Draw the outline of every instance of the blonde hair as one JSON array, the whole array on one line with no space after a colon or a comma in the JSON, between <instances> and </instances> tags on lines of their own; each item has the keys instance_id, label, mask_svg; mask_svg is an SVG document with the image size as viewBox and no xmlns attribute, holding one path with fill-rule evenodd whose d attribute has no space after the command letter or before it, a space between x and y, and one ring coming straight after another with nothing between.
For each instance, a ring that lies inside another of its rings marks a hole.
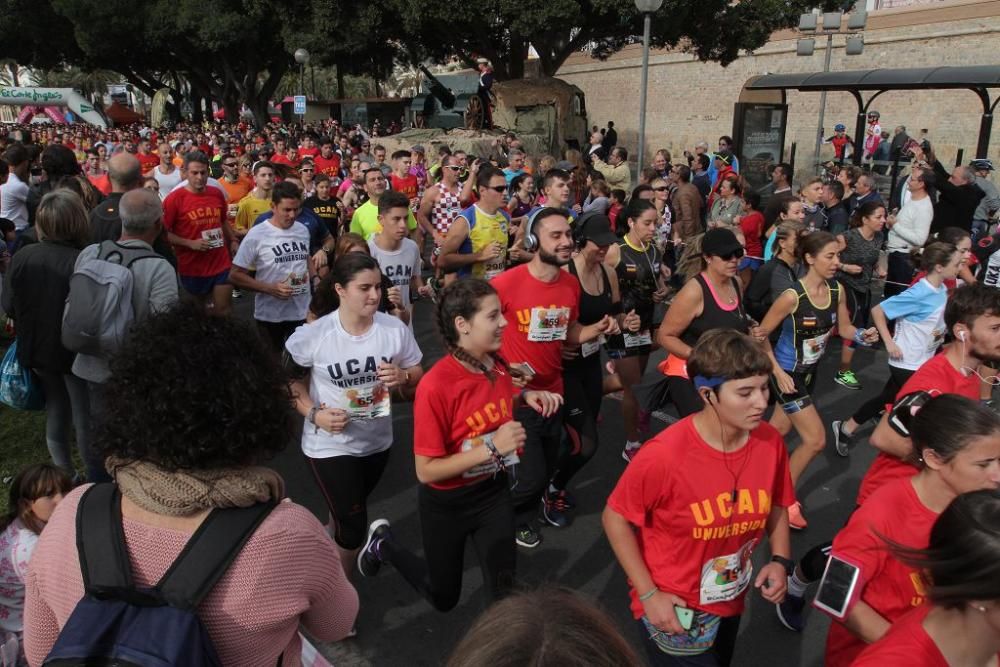
<instances>
[{"instance_id":1,"label":"blonde hair","mask_svg":"<svg viewBox=\"0 0 1000 667\"><path fill-rule=\"evenodd\" d=\"M90 232L87 212L80 197L69 189L57 189L45 195L39 203L36 214L36 224L39 240L72 243L81 249L90 243Z\"/></svg>"},{"instance_id":2,"label":"blonde hair","mask_svg":"<svg viewBox=\"0 0 1000 667\"><path fill-rule=\"evenodd\" d=\"M682 276L685 282L693 278L707 268L707 264L702 254L702 242L704 234L698 234L687 239L685 247L680 259L677 264L676 270Z\"/></svg>"}]
</instances>

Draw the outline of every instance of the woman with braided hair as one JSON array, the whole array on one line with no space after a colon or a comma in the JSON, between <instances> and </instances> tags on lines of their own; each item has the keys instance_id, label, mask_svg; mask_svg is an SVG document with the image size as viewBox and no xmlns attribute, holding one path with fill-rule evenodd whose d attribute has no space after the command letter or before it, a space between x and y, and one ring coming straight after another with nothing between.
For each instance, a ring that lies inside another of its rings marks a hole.
<instances>
[{"instance_id":1,"label":"woman with braided hair","mask_svg":"<svg viewBox=\"0 0 1000 667\"><path fill-rule=\"evenodd\" d=\"M414 446L416 474L419 481L418 504L425 556L423 561L396 541L385 518L373 522L357 562L363 576L375 576L382 563L389 563L439 611L448 611L458 603L461 591L465 543L471 538L478 557L489 602L507 594L513 585L516 555L514 510L508 474L526 440L525 428L513 418L515 406L520 400L546 418L558 410L563 397L547 391L518 391L513 380L517 374L499 354L503 329L507 326L495 289L485 280L470 278L446 286L439 298L435 319L448 352L424 377L417 389L414 408Z\"/></svg>"}]
</instances>

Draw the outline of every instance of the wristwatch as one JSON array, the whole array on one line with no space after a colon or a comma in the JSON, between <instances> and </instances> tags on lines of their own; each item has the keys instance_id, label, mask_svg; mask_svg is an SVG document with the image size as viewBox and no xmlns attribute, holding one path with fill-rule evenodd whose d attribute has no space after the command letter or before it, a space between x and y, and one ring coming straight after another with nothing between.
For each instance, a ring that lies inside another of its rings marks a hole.
<instances>
[{"instance_id":1,"label":"wristwatch","mask_svg":"<svg viewBox=\"0 0 1000 667\"><path fill-rule=\"evenodd\" d=\"M791 576L794 571L795 566L795 562L792 560L779 555L775 555L771 557L771 562L779 563L785 568L787 575Z\"/></svg>"}]
</instances>

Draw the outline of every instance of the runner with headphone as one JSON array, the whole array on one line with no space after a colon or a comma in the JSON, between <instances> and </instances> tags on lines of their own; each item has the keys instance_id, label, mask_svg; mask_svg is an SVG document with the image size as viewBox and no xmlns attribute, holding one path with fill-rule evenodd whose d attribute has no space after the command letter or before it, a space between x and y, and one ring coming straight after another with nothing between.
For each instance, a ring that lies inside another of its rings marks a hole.
<instances>
[{"instance_id":1,"label":"runner with headphone","mask_svg":"<svg viewBox=\"0 0 1000 667\"><path fill-rule=\"evenodd\" d=\"M448 611L458 603L461 592L465 546L470 539L476 551L488 600L493 601L508 593L514 582L516 556L514 515L508 472L517 462L526 440L525 428L513 418L516 405L547 418L558 410L563 397L546 391L525 391L519 395L511 376L516 373L498 353L504 328L515 324L504 319L496 292L488 282L472 278L455 282L440 293L435 320L449 353L434 365L418 385L414 406L415 464L418 481L418 506L425 558L417 557L393 537L388 520L378 518L369 528L367 540L358 557L358 568L363 576L375 576L382 563L389 563L439 611Z\"/></svg>"},{"instance_id":2,"label":"runner with headphone","mask_svg":"<svg viewBox=\"0 0 1000 667\"><path fill-rule=\"evenodd\" d=\"M716 329L703 334L686 361L703 409L675 423L647 442L628 466L610 496L602 518L604 529L630 584L631 609L641 628L651 665L678 666L696 664L728 666L732 659L747 592L753 585L769 602L779 602L784 598L790 551L790 537L786 509L794 500L786 450L780 434L763 420L768 404L769 359L754 339L731 329ZM766 533L773 557L754 574L752 555Z\"/></svg>"},{"instance_id":3,"label":"runner with headphone","mask_svg":"<svg viewBox=\"0 0 1000 667\"><path fill-rule=\"evenodd\" d=\"M584 326L579 323L580 283L562 268L571 261L575 246L565 210L545 206L532 213L525 225L523 244L533 255L530 261L503 272L491 281L500 298L501 315L512 324L503 330L501 355L512 365L522 370L527 377L526 389L564 394L562 355L564 344L581 345L618 330L618 324L611 315L605 315L598 322ZM517 468L512 494L518 521L516 540L521 547L534 548L542 541L534 522L539 514L539 504L554 473L560 449L563 429L563 412L561 408L551 415L542 415L527 406L515 408L515 419L525 427L526 445Z\"/></svg>"}]
</instances>

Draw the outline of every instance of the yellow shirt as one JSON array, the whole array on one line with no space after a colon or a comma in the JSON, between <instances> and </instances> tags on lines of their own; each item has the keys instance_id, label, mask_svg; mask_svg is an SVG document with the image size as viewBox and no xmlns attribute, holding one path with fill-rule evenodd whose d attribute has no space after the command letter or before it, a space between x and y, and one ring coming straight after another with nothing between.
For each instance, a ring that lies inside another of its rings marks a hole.
<instances>
[{"instance_id":1,"label":"yellow shirt","mask_svg":"<svg viewBox=\"0 0 1000 667\"><path fill-rule=\"evenodd\" d=\"M458 272L460 276L471 276L488 280L503 272L506 267L506 258L508 243L509 220L502 209L491 215L486 213L477 206L473 205L463 211L459 217L464 218L470 227L469 235L460 248L461 254L477 254L486 246L494 242L500 243L502 250L498 257L487 262L479 262L464 267Z\"/></svg>"},{"instance_id":2,"label":"yellow shirt","mask_svg":"<svg viewBox=\"0 0 1000 667\"><path fill-rule=\"evenodd\" d=\"M261 199L254 196L252 192L240 200L235 220L232 226L234 230L248 231L253 225L257 217L271 209L271 203L270 199Z\"/></svg>"},{"instance_id":3,"label":"yellow shirt","mask_svg":"<svg viewBox=\"0 0 1000 667\"><path fill-rule=\"evenodd\" d=\"M378 221L378 208L369 200L355 210L350 223L350 232L361 235L366 241L370 240L373 235L382 231L381 225ZM417 228L417 222L412 210L408 214L408 228L411 232Z\"/></svg>"}]
</instances>

